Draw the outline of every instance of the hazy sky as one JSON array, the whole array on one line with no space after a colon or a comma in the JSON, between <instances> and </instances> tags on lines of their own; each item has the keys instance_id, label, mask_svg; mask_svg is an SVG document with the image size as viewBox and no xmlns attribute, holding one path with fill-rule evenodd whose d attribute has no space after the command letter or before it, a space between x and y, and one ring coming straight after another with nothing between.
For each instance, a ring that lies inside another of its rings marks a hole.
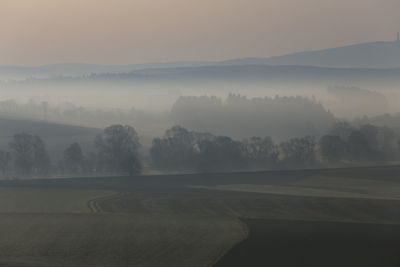
<instances>
[{"instance_id":1,"label":"hazy sky","mask_svg":"<svg viewBox=\"0 0 400 267\"><path fill-rule=\"evenodd\" d=\"M158 61L203 60L217 60L253 56L265 57L303 50L310 50L378 40L390 40L395 38L395 33L400 30L400 0L0 0L0 65L35 65L66 62L78 62L112 64L140 63Z\"/></svg>"}]
</instances>

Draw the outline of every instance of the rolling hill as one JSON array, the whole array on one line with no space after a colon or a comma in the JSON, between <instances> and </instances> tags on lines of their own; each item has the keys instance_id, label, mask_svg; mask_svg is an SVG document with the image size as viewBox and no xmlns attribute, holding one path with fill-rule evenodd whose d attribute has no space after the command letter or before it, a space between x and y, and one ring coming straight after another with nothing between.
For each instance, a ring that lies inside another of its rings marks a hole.
<instances>
[{"instance_id":1,"label":"rolling hill","mask_svg":"<svg viewBox=\"0 0 400 267\"><path fill-rule=\"evenodd\" d=\"M210 66L243 65L293 65L323 67L338 68L400 68L400 41L375 42L358 44L315 51L308 51L278 56L263 58L245 58L233 59L222 61L191 61L137 64L119 65L101 65L95 64L73 63L55 64L39 66L0 66L0 80L14 79L18 80L30 78L48 78L62 76L67 76L76 77L94 74L101 74L124 73L147 69L172 68L180 68Z\"/></svg>"},{"instance_id":2,"label":"rolling hill","mask_svg":"<svg viewBox=\"0 0 400 267\"><path fill-rule=\"evenodd\" d=\"M98 133L98 129L79 126L63 124L36 120L20 119L4 118L0 118L0 136L3 137L7 136L11 136L16 133L24 132L37 135L44 137L57 136L61 136L65 137L84 134L94 134Z\"/></svg>"},{"instance_id":3,"label":"rolling hill","mask_svg":"<svg viewBox=\"0 0 400 267\"><path fill-rule=\"evenodd\" d=\"M267 58L251 58L228 60L220 63L224 65L295 65L340 68L400 68L400 42L398 41L391 42L376 42L359 44L341 47L315 51L309 51L273 57Z\"/></svg>"},{"instance_id":4,"label":"rolling hill","mask_svg":"<svg viewBox=\"0 0 400 267\"><path fill-rule=\"evenodd\" d=\"M62 151L70 144L74 142L79 142L85 150L91 149L94 137L99 133L100 129L63 124L42 121L23 119L0 118L0 149L9 150L9 146L8 145L14 134L21 133L23 132L39 136L46 142L49 153L57 159L62 155Z\"/></svg>"},{"instance_id":5,"label":"rolling hill","mask_svg":"<svg viewBox=\"0 0 400 267\"><path fill-rule=\"evenodd\" d=\"M168 86L201 86L201 87L221 84L228 85L244 85L248 86L255 85L259 86L283 84L296 85L304 85L329 86L333 85L372 86L380 87L385 86L397 87L400 81L400 68L386 69L354 68L336 68L305 66L286 65L220 65L216 66L185 67L175 68L144 69L126 73L93 74L88 76L74 77L61 77L46 79L34 79L18 82L14 82L2 84L2 88L30 88L48 86L53 89L56 86L67 86L69 89L72 86L108 86L112 84L116 86L128 86L130 89L132 85L145 85L160 86L165 89Z\"/></svg>"}]
</instances>

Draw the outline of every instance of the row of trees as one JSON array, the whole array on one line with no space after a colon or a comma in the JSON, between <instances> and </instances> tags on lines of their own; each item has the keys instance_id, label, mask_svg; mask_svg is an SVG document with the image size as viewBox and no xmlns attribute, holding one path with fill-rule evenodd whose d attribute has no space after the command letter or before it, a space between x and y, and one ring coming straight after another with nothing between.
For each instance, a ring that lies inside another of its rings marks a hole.
<instances>
[{"instance_id":1,"label":"row of trees","mask_svg":"<svg viewBox=\"0 0 400 267\"><path fill-rule=\"evenodd\" d=\"M29 134L25 133L15 134L12 140L9 144L11 151L0 151L0 168L4 178L10 176L22 178L37 177L44 177L56 173L66 173L73 174L94 172L127 175L125 174L133 175L141 173L141 165L138 154L138 150L140 146L138 135L132 126L113 125L105 129L102 134L97 135L94 141L96 152L85 156L79 143L73 143L66 148L63 154L63 159L61 163L57 165L52 164L44 142L39 136Z\"/></svg>"},{"instance_id":2,"label":"row of trees","mask_svg":"<svg viewBox=\"0 0 400 267\"><path fill-rule=\"evenodd\" d=\"M51 167L50 158L48 155L45 144L42 139L38 136L23 133L14 135L12 141L8 144L12 151L12 152L0 150L0 169L3 177L8 177L11 175L20 177L37 176L45 176L49 174Z\"/></svg>"},{"instance_id":3,"label":"row of trees","mask_svg":"<svg viewBox=\"0 0 400 267\"><path fill-rule=\"evenodd\" d=\"M392 129L387 127L377 127L369 124L356 127L344 122L335 124L328 135L323 136L320 140L319 144L321 155L325 160L332 162L336 162L345 160L358 162L375 161L389 161L399 159L400 138L398 133Z\"/></svg>"},{"instance_id":4,"label":"row of trees","mask_svg":"<svg viewBox=\"0 0 400 267\"><path fill-rule=\"evenodd\" d=\"M154 138L150 151L150 159L149 166L154 169L170 172L209 172L260 169L313 167L319 164L333 165L394 160L400 159L400 148L399 135L392 129L367 125L357 127L344 123L337 123L329 132L318 139L311 136L290 139L280 143L274 143L270 137L254 137L238 141L226 136L217 136L207 133L202 133L188 130L180 126L175 126L167 130L163 138ZM12 140L9 144L11 151L0 151L0 170L4 176L31 177L41 177L54 173L74 174L101 173L125 175L135 175L141 173L143 159L139 152L141 146L137 132L131 126L114 125L107 128L95 138L94 143L96 149L94 153L85 154L78 143L73 143L65 149L62 162L56 165L52 164L44 142L39 136L23 133L14 135Z\"/></svg>"},{"instance_id":5,"label":"row of trees","mask_svg":"<svg viewBox=\"0 0 400 267\"><path fill-rule=\"evenodd\" d=\"M150 152L153 166L158 169L170 171L217 171L250 169L289 168L313 167L319 164L330 165L348 164L395 160L399 158L399 137L392 129L375 127L371 125L365 125L357 128L345 123L338 123L329 132L318 139L311 136L296 138L277 144L270 138L253 137L242 141L237 141L225 136L219 136L189 131L182 127L176 126L168 130L163 138L154 139Z\"/></svg>"},{"instance_id":6,"label":"row of trees","mask_svg":"<svg viewBox=\"0 0 400 267\"><path fill-rule=\"evenodd\" d=\"M251 169L263 169L274 168L285 165L296 166L306 166L314 164L314 155L315 141L313 137L295 138L277 145L268 137L263 138L259 137L254 137L241 141L237 141L225 136L219 136L189 131L181 126L176 126L166 131L165 137L154 139L150 152L152 161L154 168L170 171L221 171Z\"/></svg>"}]
</instances>

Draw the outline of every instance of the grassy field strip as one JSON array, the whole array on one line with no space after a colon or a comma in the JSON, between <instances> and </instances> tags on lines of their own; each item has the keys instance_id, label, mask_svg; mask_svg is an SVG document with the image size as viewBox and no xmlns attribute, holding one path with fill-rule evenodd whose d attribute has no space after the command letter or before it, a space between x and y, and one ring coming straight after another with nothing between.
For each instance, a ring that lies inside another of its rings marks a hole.
<instances>
[{"instance_id":1,"label":"grassy field strip","mask_svg":"<svg viewBox=\"0 0 400 267\"><path fill-rule=\"evenodd\" d=\"M66 181L55 187L51 182L42 181L45 187L14 187L0 188L0 266L94 266L98 267L129 266L189 266L193 267L212 266L233 247L248 237L249 232L247 227L240 219L255 219L295 221L334 222L346 222L368 224L400 224L400 203L399 199L400 185L395 179L382 181L348 177L318 177L314 175L297 179L276 179L270 184L261 184L264 180L251 184L247 179L236 179L234 184L219 185L214 181L204 186L195 186L188 189L187 184L155 185L144 186L140 183L128 182L116 178L93 180L71 180L72 186ZM120 193L118 189L110 190L106 188L120 188L127 193ZM80 183L86 185L78 190ZM105 188L104 190L89 188ZM292 173L286 174L292 177Z\"/></svg>"},{"instance_id":2,"label":"grassy field strip","mask_svg":"<svg viewBox=\"0 0 400 267\"><path fill-rule=\"evenodd\" d=\"M43 188L45 189L20 187L18 188L0 188L0 213L83 213L92 212L87 203L94 199L103 198L115 195L115 191L101 190L70 189L56 188Z\"/></svg>"},{"instance_id":3,"label":"grassy field strip","mask_svg":"<svg viewBox=\"0 0 400 267\"><path fill-rule=\"evenodd\" d=\"M208 186L192 186L192 188L214 190L244 192L258 193L273 194L281 195L304 196L322 197L329 198L358 198L369 199L400 199L400 195L390 195L380 194L379 192L373 191L366 193L361 193L348 191L344 191L314 187L299 186L291 185L286 186L282 185L265 185L243 184L232 184L230 185Z\"/></svg>"},{"instance_id":4,"label":"grassy field strip","mask_svg":"<svg viewBox=\"0 0 400 267\"><path fill-rule=\"evenodd\" d=\"M157 195L151 196L141 193L134 193L121 199L110 200L105 203L107 211L122 213L149 214L179 217L183 216L202 217L206 216L210 218L214 217L237 218L252 218L298 220L358 222L396 224L400 222L400 200L362 198L303 196L279 194L258 193L254 194L250 192L218 190L206 190L190 191L186 194L176 195Z\"/></svg>"},{"instance_id":5,"label":"grassy field strip","mask_svg":"<svg viewBox=\"0 0 400 267\"><path fill-rule=\"evenodd\" d=\"M128 201L129 210L119 209L103 210L105 203L115 202L124 207L124 199L136 196L132 193L118 193L114 191L67 188L48 188L44 189L20 187L21 188L0 188L0 260L0 266L195 266L211 266L230 249L247 237L247 228L241 221L233 217L219 216L211 216L195 212L196 206L191 206L194 202L189 200L189 209L194 212L176 214L173 210L181 208L175 201L163 209L163 205L159 205L160 200L146 194L139 197L137 202L143 205L143 210L139 209L132 201Z\"/></svg>"},{"instance_id":6,"label":"grassy field strip","mask_svg":"<svg viewBox=\"0 0 400 267\"><path fill-rule=\"evenodd\" d=\"M243 225L237 220L218 218L175 218L171 216L137 216L133 214L78 214L52 214L0 214L0 266L111 266L194 266L211 266L234 245L245 239L246 235L243 229Z\"/></svg>"},{"instance_id":7,"label":"grassy field strip","mask_svg":"<svg viewBox=\"0 0 400 267\"><path fill-rule=\"evenodd\" d=\"M292 185L297 186L301 186L305 187L316 188L346 192L356 193L379 196L383 196L387 198L400 198L400 182L382 180L374 179L355 179L347 177L340 177L318 176L312 176L292 183Z\"/></svg>"},{"instance_id":8,"label":"grassy field strip","mask_svg":"<svg viewBox=\"0 0 400 267\"><path fill-rule=\"evenodd\" d=\"M157 194L153 195L131 192L120 198L112 198L102 203L103 208L110 213L119 214L132 214L145 217L152 216L161 224L158 227L160 232L165 225L165 221L174 220L179 228L184 229L189 227L196 229L194 233L184 238L191 244L196 246L198 256L202 257L196 261L188 262L188 265L201 266L212 266L229 250L248 236L248 227L238 217L239 214L233 211L234 210L218 200L209 202L207 198L194 196L190 193L180 196ZM158 258L163 262L170 256L165 247L168 246L174 247L174 250L181 249L182 243L179 236L170 236L171 243L167 245L163 244L164 249L160 247L160 253L152 256ZM165 263L165 266L185 266L182 262L187 261L186 257L192 257L191 253L183 255L175 262ZM217 230L216 225L223 228L223 231ZM186 222L196 222L192 225L188 226ZM210 250L206 254L202 255L204 250ZM218 246L213 245L216 241ZM203 236L199 239L197 235ZM154 263L156 267L159 264Z\"/></svg>"}]
</instances>

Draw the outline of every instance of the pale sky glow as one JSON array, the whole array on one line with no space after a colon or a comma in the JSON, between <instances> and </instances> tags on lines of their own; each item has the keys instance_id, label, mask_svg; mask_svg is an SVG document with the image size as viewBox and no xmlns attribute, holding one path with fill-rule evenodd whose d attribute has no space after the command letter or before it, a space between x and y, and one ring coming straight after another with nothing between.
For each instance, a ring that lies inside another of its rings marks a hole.
<instances>
[{"instance_id":1,"label":"pale sky glow","mask_svg":"<svg viewBox=\"0 0 400 267\"><path fill-rule=\"evenodd\" d=\"M123 64L162 61L201 60L219 60L250 56L265 57L298 51L319 49L364 42L395 39L396 31L400 31L400 0L394 0L154 0L0 0L0 65L37 65L53 63L74 62L109 64Z\"/></svg>"}]
</instances>

